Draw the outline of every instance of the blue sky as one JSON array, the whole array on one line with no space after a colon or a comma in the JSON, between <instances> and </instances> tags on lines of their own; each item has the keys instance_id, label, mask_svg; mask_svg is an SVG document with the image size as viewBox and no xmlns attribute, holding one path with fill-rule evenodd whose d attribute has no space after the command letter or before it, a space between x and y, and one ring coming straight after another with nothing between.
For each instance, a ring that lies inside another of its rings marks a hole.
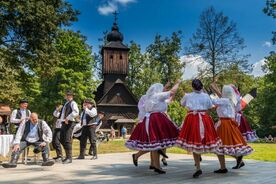
<instances>
[{"instance_id":1,"label":"blue sky","mask_svg":"<svg viewBox=\"0 0 276 184\"><path fill-rule=\"evenodd\" d=\"M69 0L75 9L80 10L81 14L78 22L73 23L71 27L74 30L78 30L87 37L89 45L93 46L93 51L97 53L99 43L98 39L101 38L105 30L110 30L114 19L111 12L115 10L119 11L119 16L118 21L120 30L124 35L124 42L127 43L132 40L141 45L143 50L152 42L156 34L160 34L164 36L169 36L172 32L180 30L183 32L183 47L188 45L188 40L195 31L199 23L199 16L203 10L210 6L214 6L217 11L222 11L232 20L237 23L237 27L240 34L245 40L247 47L243 52L252 55L249 59L250 63L256 63L268 55L271 50L276 50L276 47L271 45L272 30L276 30L276 22L272 18L265 15L262 10L265 5L265 0ZM180 54L184 56L184 49Z\"/></svg>"}]
</instances>

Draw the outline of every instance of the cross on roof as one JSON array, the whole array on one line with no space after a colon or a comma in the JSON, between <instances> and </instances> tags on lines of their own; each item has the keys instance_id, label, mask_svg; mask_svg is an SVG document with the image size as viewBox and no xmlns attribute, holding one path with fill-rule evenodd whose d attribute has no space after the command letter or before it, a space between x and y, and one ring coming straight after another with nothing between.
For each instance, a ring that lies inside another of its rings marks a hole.
<instances>
[{"instance_id":1,"label":"cross on roof","mask_svg":"<svg viewBox=\"0 0 276 184\"><path fill-rule=\"evenodd\" d=\"M118 18L117 15L120 14L116 11L113 12L114 18L114 23L118 24L117 23Z\"/></svg>"}]
</instances>

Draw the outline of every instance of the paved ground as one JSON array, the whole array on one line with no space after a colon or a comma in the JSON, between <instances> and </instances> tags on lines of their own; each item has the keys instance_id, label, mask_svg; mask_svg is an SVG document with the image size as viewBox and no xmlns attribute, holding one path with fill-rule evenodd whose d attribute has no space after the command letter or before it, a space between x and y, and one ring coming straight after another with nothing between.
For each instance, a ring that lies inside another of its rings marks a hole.
<instances>
[{"instance_id":1,"label":"paved ground","mask_svg":"<svg viewBox=\"0 0 276 184\"><path fill-rule=\"evenodd\" d=\"M16 169L8 169L0 168L0 184L20 184L27 183L36 184L53 183L51 184L63 183L67 184L71 183L84 184L88 183L99 184L128 184L133 183L138 184L163 183L167 184L178 183L190 183L219 184L224 183L233 184L242 183L240 184L254 183L258 183L262 184L267 183L276 184L276 163L270 162L262 162L250 160L246 160L246 166L239 170L230 170L230 172L226 174L214 174L213 170L217 169L218 163L216 157L203 157L202 167L203 171L203 175L198 179L194 179L191 177L194 170L193 161L191 155L169 154L170 159L168 160L169 166L165 168L167 170L167 174L163 175L159 175L148 169L149 160L147 155L139 160L139 167L132 166L131 153L123 153L119 154L109 154L99 155L99 160L90 160L89 157L85 160L74 160L72 164L68 165L56 164L52 167L42 167L38 165L25 165L19 164ZM230 169L235 163L233 159L228 159L227 164Z\"/></svg>"}]
</instances>

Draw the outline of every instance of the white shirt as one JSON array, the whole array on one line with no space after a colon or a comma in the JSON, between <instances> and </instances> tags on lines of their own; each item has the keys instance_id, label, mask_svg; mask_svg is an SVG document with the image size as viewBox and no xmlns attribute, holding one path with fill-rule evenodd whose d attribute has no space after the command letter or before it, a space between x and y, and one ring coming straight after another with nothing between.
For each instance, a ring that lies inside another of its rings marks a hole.
<instances>
[{"instance_id":1,"label":"white shirt","mask_svg":"<svg viewBox=\"0 0 276 184\"><path fill-rule=\"evenodd\" d=\"M43 141L47 143L51 143L52 139L52 132L50 128L46 122L44 121L42 121L42 126L43 136L42 134ZM24 132L25 126L26 123L24 122L25 123L21 123L16 134L13 144L15 145L16 144L20 144L20 142ZM29 132L28 136L30 134ZM39 140L39 139L40 138L36 139ZM26 139L27 141L27 138Z\"/></svg>"},{"instance_id":2,"label":"white shirt","mask_svg":"<svg viewBox=\"0 0 276 184\"><path fill-rule=\"evenodd\" d=\"M27 142L34 143L38 141L39 141L38 128L38 124L32 125L32 122L30 125L30 131L27 136L26 139Z\"/></svg>"},{"instance_id":3,"label":"white shirt","mask_svg":"<svg viewBox=\"0 0 276 184\"><path fill-rule=\"evenodd\" d=\"M71 102L71 105L72 111L67 117L63 117L65 116L65 109L66 105L70 102L68 100L64 105L62 109L62 112L57 111L56 109L53 114L53 115L58 118L59 118L60 113L61 113L60 121L62 122L66 119L65 118L70 121L75 121L75 119L79 114L79 109L77 103L74 101Z\"/></svg>"},{"instance_id":4,"label":"white shirt","mask_svg":"<svg viewBox=\"0 0 276 184\"><path fill-rule=\"evenodd\" d=\"M145 107L145 112L166 112L168 107L168 104L166 102L167 98L168 100L170 96L170 91L166 92L163 92L157 93L149 97L149 99L145 99L145 104L144 109Z\"/></svg>"},{"instance_id":5,"label":"white shirt","mask_svg":"<svg viewBox=\"0 0 276 184\"><path fill-rule=\"evenodd\" d=\"M27 118L26 113L27 115L26 111L28 111L24 109L20 109L21 115L21 119L17 119L16 116L18 109L14 109L16 110L13 110L11 115L10 122L12 123L19 124L22 118L25 119L30 117L31 113L28 109L29 113L29 115ZM23 123L25 121L24 119Z\"/></svg>"},{"instance_id":6,"label":"white shirt","mask_svg":"<svg viewBox=\"0 0 276 184\"><path fill-rule=\"evenodd\" d=\"M203 92L196 93L198 92L194 92L190 93L186 93L184 97L182 98L181 103L182 106L186 106L189 110L194 111L199 110L206 110L211 109L213 105L211 99L208 94L207 94Z\"/></svg>"},{"instance_id":7,"label":"white shirt","mask_svg":"<svg viewBox=\"0 0 276 184\"><path fill-rule=\"evenodd\" d=\"M228 98L220 98L218 99L214 99L212 100L213 104L217 106L217 110L216 108L217 113L220 118L235 118L235 108L234 106Z\"/></svg>"},{"instance_id":8,"label":"white shirt","mask_svg":"<svg viewBox=\"0 0 276 184\"><path fill-rule=\"evenodd\" d=\"M92 108L91 110L87 108L82 112L81 116L82 124L83 126L87 125L87 122L85 114L87 114L91 117L93 117L97 116L97 112L96 108ZM96 122L95 122L96 124L98 123Z\"/></svg>"}]
</instances>

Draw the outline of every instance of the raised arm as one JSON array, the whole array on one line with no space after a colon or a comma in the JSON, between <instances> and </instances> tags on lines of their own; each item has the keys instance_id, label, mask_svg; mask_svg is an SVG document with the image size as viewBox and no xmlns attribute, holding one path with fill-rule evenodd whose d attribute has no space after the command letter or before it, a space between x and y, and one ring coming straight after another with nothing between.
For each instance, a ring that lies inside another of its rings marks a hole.
<instances>
[{"instance_id":1,"label":"raised arm","mask_svg":"<svg viewBox=\"0 0 276 184\"><path fill-rule=\"evenodd\" d=\"M210 87L212 91L216 94L217 94L217 96L221 97L221 92L218 87L216 83L214 82L212 83L211 83Z\"/></svg>"}]
</instances>

